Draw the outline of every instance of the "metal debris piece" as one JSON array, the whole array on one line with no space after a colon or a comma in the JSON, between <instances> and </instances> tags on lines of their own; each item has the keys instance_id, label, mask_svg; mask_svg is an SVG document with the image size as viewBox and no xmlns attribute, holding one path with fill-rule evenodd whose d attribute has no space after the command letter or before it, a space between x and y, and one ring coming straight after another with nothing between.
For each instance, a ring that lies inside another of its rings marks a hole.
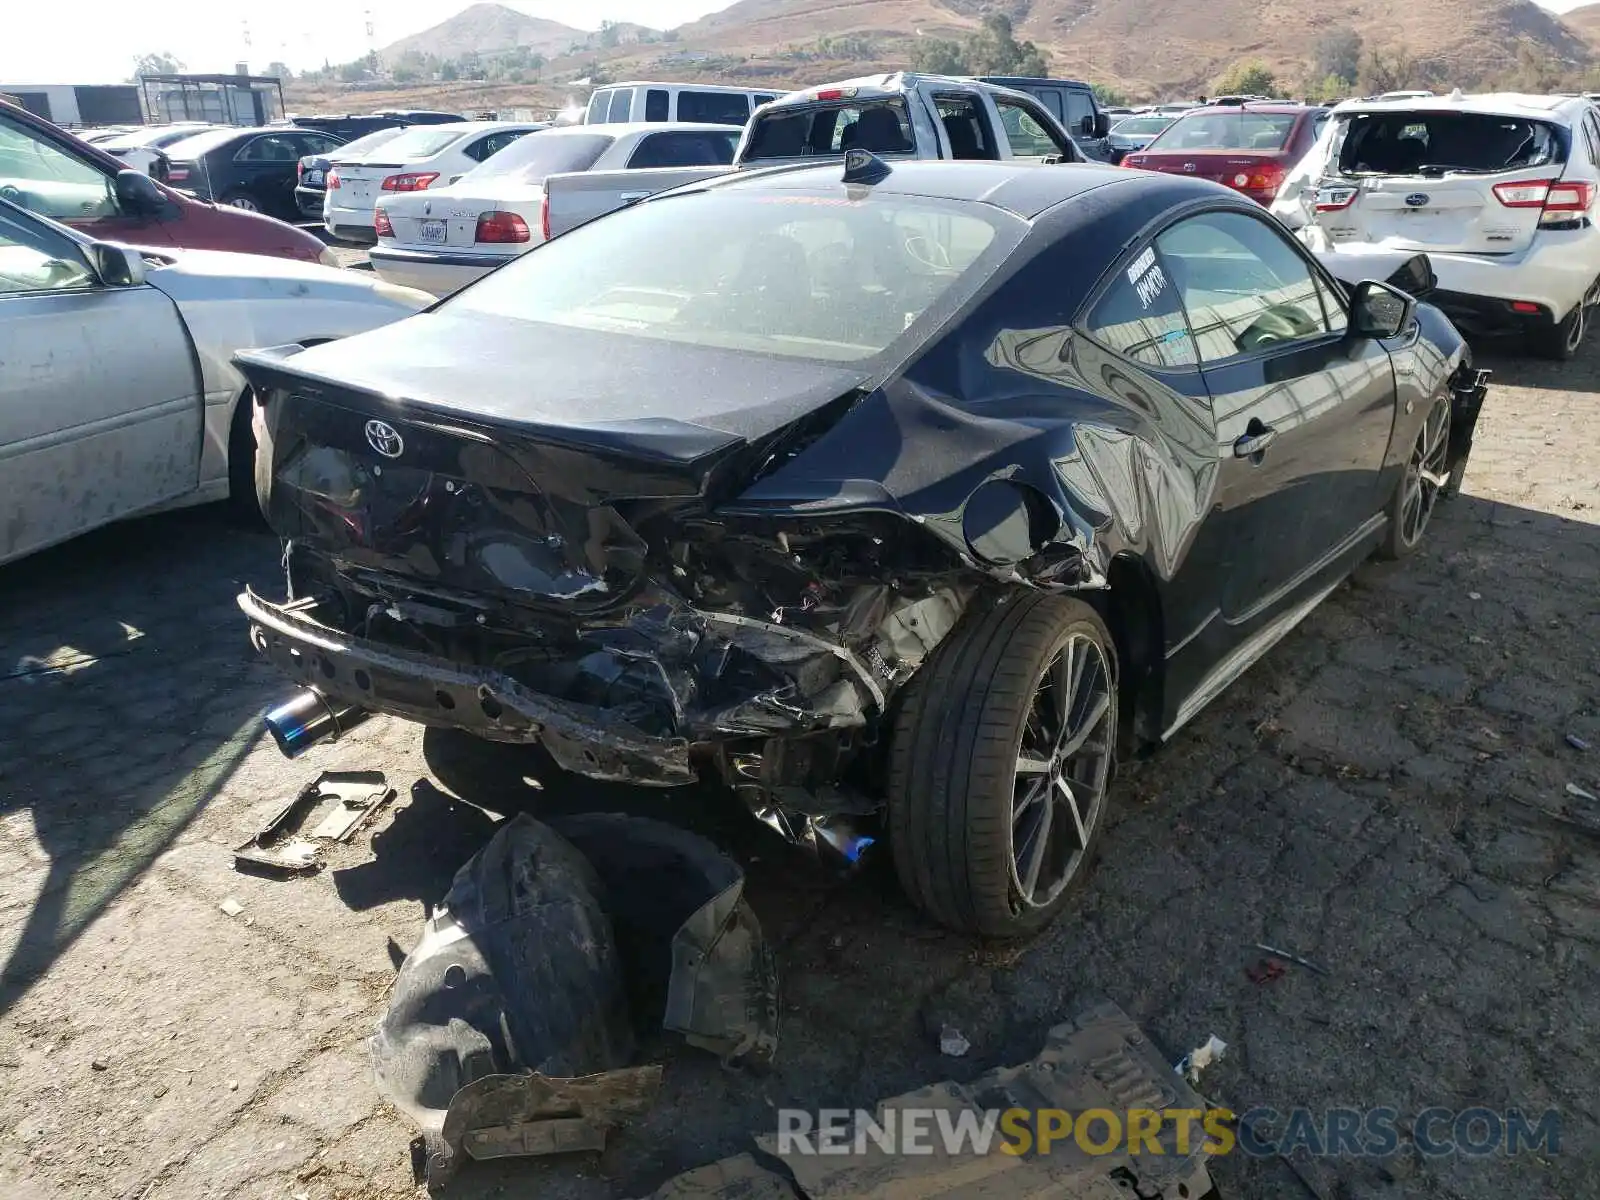
<instances>
[{"instance_id":1,"label":"metal debris piece","mask_svg":"<svg viewBox=\"0 0 1600 1200\"><path fill-rule=\"evenodd\" d=\"M1180 1154L1177 1122L1165 1121L1152 1136L1162 1150L1129 1155L1126 1137L1091 1154L1072 1137L1057 1138L1046 1153L1017 1154L1009 1138L995 1136L981 1154L966 1140L952 1154L937 1133L923 1141L931 1153L893 1153L868 1136L860 1152L844 1154L809 1153L781 1144L776 1132L757 1137L761 1150L781 1158L801 1193L810 1200L1006 1200L1082 1200L1123 1197L1203 1197L1212 1190L1200 1136L1190 1137ZM985 1113L1010 1109L1126 1112L1131 1109L1204 1111L1208 1104L1173 1070L1130 1017L1107 1003L1052 1029L1041 1052L1028 1063L994 1070L964 1085L946 1080L878 1103L875 1119L881 1129L910 1127L900 1117L911 1110L945 1112L932 1128L982 1127ZM662 1189L655 1200L724 1200L746 1192L675 1192ZM759 1189L753 1183L749 1193L760 1198L788 1196L784 1191Z\"/></svg>"},{"instance_id":2,"label":"metal debris piece","mask_svg":"<svg viewBox=\"0 0 1600 1200\"><path fill-rule=\"evenodd\" d=\"M359 772L324 772L284 804L252 839L235 849L235 861L292 873L316 870L322 866L327 843L348 840L355 830L396 797L381 771ZM297 834L313 809L331 801L332 806L307 839Z\"/></svg>"},{"instance_id":3,"label":"metal debris piece","mask_svg":"<svg viewBox=\"0 0 1600 1200\"><path fill-rule=\"evenodd\" d=\"M1566 793L1575 797L1593 802L1597 801L1597 797L1583 788L1576 784L1569 782L1565 788Z\"/></svg>"},{"instance_id":4,"label":"metal debris piece","mask_svg":"<svg viewBox=\"0 0 1600 1200\"><path fill-rule=\"evenodd\" d=\"M243 904L234 897L228 896L220 903L219 908L224 914L230 917L237 917L245 911Z\"/></svg>"},{"instance_id":5,"label":"metal debris piece","mask_svg":"<svg viewBox=\"0 0 1600 1200\"><path fill-rule=\"evenodd\" d=\"M1468 593L1468 598L1473 601L1478 601L1482 599L1481 594L1475 591Z\"/></svg>"},{"instance_id":6,"label":"metal debris piece","mask_svg":"<svg viewBox=\"0 0 1600 1200\"><path fill-rule=\"evenodd\" d=\"M947 1025L942 1028L940 1035L940 1050L943 1055L953 1057L963 1057L971 1050L971 1042L963 1036L959 1030L952 1026Z\"/></svg>"},{"instance_id":7,"label":"metal debris piece","mask_svg":"<svg viewBox=\"0 0 1600 1200\"><path fill-rule=\"evenodd\" d=\"M1565 737L1567 744L1573 748L1580 751L1588 751L1590 748L1590 743L1585 739L1573 733L1568 733Z\"/></svg>"},{"instance_id":8,"label":"metal debris piece","mask_svg":"<svg viewBox=\"0 0 1600 1200\"><path fill-rule=\"evenodd\" d=\"M1228 1045L1212 1033L1205 1043L1186 1054L1174 1068L1176 1072L1184 1077L1192 1084L1197 1084L1203 1070L1223 1057Z\"/></svg>"},{"instance_id":9,"label":"metal debris piece","mask_svg":"<svg viewBox=\"0 0 1600 1200\"><path fill-rule=\"evenodd\" d=\"M1327 969L1301 956L1261 943L1256 943L1255 948L1267 954L1296 964L1306 968L1318 974L1325 975L1331 974Z\"/></svg>"},{"instance_id":10,"label":"metal debris piece","mask_svg":"<svg viewBox=\"0 0 1600 1200\"><path fill-rule=\"evenodd\" d=\"M490 1075L467 1084L451 1099L438 1140L430 1148L427 1172L429 1188L441 1187L459 1168L461 1152L478 1161L512 1157L541 1156L604 1149L608 1131L627 1117L644 1114L653 1102L661 1084L662 1066L652 1065L611 1071L582 1078L554 1078L537 1074Z\"/></svg>"}]
</instances>

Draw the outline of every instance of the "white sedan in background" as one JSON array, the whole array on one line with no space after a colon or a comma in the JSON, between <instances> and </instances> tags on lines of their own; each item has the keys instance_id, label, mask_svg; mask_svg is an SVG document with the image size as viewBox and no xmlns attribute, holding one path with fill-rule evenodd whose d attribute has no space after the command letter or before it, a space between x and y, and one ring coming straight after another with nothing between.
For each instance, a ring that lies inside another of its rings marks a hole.
<instances>
[{"instance_id":1,"label":"white sedan in background","mask_svg":"<svg viewBox=\"0 0 1600 1200\"><path fill-rule=\"evenodd\" d=\"M546 179L575 173L729 165L732 161L742 129L737 126L691 123L640 122L555 128L512 145L450 186L423 193L387 196L379 201L375 221L378 243L369 253L374 270L387 280L444 297L547 239L549 232Z\"/></svg>"},{"instance_id":2,"label":"white sedan in background","mask_svg":"<svg viewBox=\"0 0 1600 1200\"><path fill-rule=\"evenodd\" d=\"M254 439L247 385L230 360L238 349L331 340L369 330L415 313L433 298L356 273L293 260L199 250L140 250L98 242L0 199L0 469L0 564L122 518L164 508L230 498L247 514L254 508Z\"/></svg>"},{"instance_id":3,"label":"white sedan in background","mask_svg":"<svg viewBox=\"0 0 1600 1200\"><path fill-rule=\"evenodd\" d=\"M322 222L330 235L345 241L374 242L374 212L378 199L389 194L405 194L446 187L528 133L549 128L544 123L478 121L408 127L401 135L360 156L344 158L327 176Z\"/></svg>"}]
</instances>

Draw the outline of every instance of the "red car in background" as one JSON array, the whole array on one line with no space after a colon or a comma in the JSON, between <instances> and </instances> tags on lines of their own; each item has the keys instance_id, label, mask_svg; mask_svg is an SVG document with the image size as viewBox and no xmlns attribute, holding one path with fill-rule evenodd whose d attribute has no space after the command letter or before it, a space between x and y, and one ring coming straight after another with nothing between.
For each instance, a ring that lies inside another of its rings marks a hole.
<instances>
[{"instance_id":1,"label":"red car in background","mask_svg":"<svg viewBox=\"0 0 1600 1200\"><path fill-rule=\"evenodd\" d=\"M1265 206L1271 204L1286 175L1312 147L1331 114L1327 108L1268 102L1250 102L1242 104L1199 108L1188 111L1142 150L1125 156L1122 166L1208 179L1225 184Z\"/></svg>"},{"instance_id":2,"label":"red car in background","mask_svg":"<svg viewBox=\"0 0 1600 1200\"><path fill-rule=\"evenodd\" d=\"M337 260L318 238L278 220L197 200L167 187L43 119L9 103L0 100L0 197L97 238L158 249L164 245L180 248L222 250L337 264Z\"/></svg>"}]
</instances>

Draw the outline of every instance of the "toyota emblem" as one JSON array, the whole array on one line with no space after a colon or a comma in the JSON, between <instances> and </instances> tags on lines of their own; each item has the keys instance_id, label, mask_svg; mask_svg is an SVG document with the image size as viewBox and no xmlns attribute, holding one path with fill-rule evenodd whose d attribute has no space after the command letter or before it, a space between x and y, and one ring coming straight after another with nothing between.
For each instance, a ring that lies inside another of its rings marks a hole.
<instances>
[{"instance_id":1,"label":"toyota emblem","mask_svg":"<svg viewBox=\"0 0 1600 1200\"><path fill-rule=\"evenodd\" d=\"M1194 173L1197 169L1197 164L1192 162L1186 162L1183 167L1185 172Z\"/></svg>"},{"instance_id":2,"label":"toyota emblem","mask_svg":"<svg viewBox=\"0 0 1600 1200\"><path fill-rule=\"evenodd\" d=\"M396 429L384 421L373 419L366 422L365 433L367 442L378 454L391 459L399 458L404 450L404 440Z\"/></svg>"},{"instance_id":3,"label":"toyota emblem","mask_svg":"<svg viewBox=\"0 0 1600 1200\"><path fill-rule=\"evenodd\" d=\"M1405 205L1411 208L1420 208L1425 206L1429 203L1431 198L1428 194L1419 192L1407 195L1404 199Z\"/></svg>"}]
</instances>

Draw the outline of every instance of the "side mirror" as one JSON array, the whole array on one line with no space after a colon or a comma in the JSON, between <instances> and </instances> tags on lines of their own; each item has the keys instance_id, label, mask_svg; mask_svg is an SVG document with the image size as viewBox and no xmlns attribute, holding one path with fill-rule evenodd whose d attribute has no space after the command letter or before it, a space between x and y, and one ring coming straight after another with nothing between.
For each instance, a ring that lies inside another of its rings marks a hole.
<instances>
[{"instance_id":1,"label":"side mirror","mask_svg":"<svg viewBox=\"0 0 1600 1200\"><path fill-rule=\"evenodd\" d=\"M150 176L161 183L167 183L170 179L170 170L171 162L167 155L162 150L155 150L156 157L150 168Z\"/></svg>"},{"instance_id":2,"label":"side mirror","mask_svg":"<svg viewBox=\"0 0 1600 1200\"><path fill-rule=\"evenodd\" d=\"M112 243L97 242L90 245L87 250L87 257L100 282L109 287L130 287L142 285L146 280L147 272L144 258L137 250Z\"/></svg>"},{"instance_id":3,"label":"side mirror","mask_svg":"<svg viewBox=\"0 0 1600 1200\"><path fill-rule=\"evenodd\" d=\"M115 195L120 210L125 214L133 216L160 216L168 207L169 201L149 175L137 170L125 169L118 172L115 179Z\"/></svg>"},{"instance_id":4,"label":"side mirror","mask_svg":"<svg viewBox=\"0 0 1600 1200\"><path fill-rule=\"evenodd\" d=\"M1356 286L1351 295L1351 332L1358 336L1376 339L1385 339L1399 336L1413 322L1417 303L1414 299L1388 284L1367 279Z\"/></svg>"},{"instance_id":5,"label":"side mirror","mask_svg":"<svg viewBox=\"0 0 1600 1200\"><path fill-rule=\"evenodd\" d=\"M1093 137L1104 138L1108 136L1111 122L1108 114L1101 112L1094 114L1094 122Z\"/></svg>"},{"instance_id":6,"label":"side mirror","mask_svg":"<svg viewBox=\"0 0 1600 1200\"><path fill-rule=\"evenodd\" d=\"M1096 136L1097 121L1095 114L1091 113L1083 117L1079 122L1080 130L1083 136L1091 138Z\"/></svg>"}]
</instances>

